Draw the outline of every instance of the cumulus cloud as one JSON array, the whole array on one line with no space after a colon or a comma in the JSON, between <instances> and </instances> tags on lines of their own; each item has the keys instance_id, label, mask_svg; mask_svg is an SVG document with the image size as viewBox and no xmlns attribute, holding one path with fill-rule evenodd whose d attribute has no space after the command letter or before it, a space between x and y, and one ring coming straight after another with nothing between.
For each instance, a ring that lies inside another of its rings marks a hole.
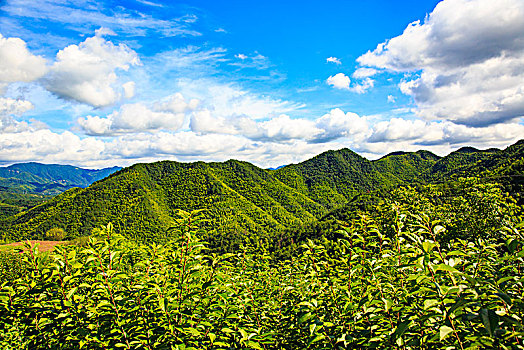
<instances>
[{"instance_id":1,"label":"cumulus cloud","mask_svg":"<svg viewBox=\"0 0 524 350\"><path fill-rule=\"evenodd\" d=\"M330 76L327 80L327 84L334 87L338 89L345 89L349 90L351 80L350 79L350 78L343 73L337 73L336 75L332 76Z\"/></svg>"},{"instance_id":2,"label":"cumulus cloud","mask_svg":"<svg viewBox=\"0 0 524 350\"><path fill-rule=\"evenodd\" d=\"M328 113L317 119L315 123L316 127L323 131L322 133L314 138L314 142L319 143L334 140L343 137L352 137L356 136L360 139L364 138L367 134L369 129L368 123L365 117L361 117L355 113L349 112L345 113L342 109L337 108L332 110Z\"/></svg>"},{"instance_id":3,"label":"cumulus cloud","mask_svg":"<svg viewBox=\"0 0 524 350\"><path fill-rule=\"evenodd\" d=\"M370 143L383 143L383 145L392 148L408 144L412 147L416 145L419 147L423 146L458 145L479 145L484 148L489 145L494 145L507 144L517 141L524 133L524 125L517 123L498 124L485 127L470 127L454 123L449 121L435 122L427 122L420 120L411 120L399 118L392 118L391 120L379 122L373 126L372 132L367 140Z\"/></svg>"},{"instance_id":4,"label":"cumulus cloud","mask_svg":"<svg viewBox=\"0 0 524 350\"><path fill-rule=\"evenodd\" d=\"M105 147L102 141L91 138L82 139L76 135L68 131L61 133L55 133L47 129L40 130L25 130L21 132L13 133L0 133L0 158L4 162L17 162L38 160L48 162L73 163L80 164L101 158Z\"/></svg>"},{"instance_id":5,"label":"cumulus cloud","mask_svg":"<svg viewBox=\"0 0 524 350\"><path fill-rule=\"evenodd\" d=\"M28 49L26 44L21 38L5 38L0 33L0 83L25 82L30 82L38 79L44 75L47 72L46 59L40 56L33 55Z\"/></svg>"},{"instance_id":6,"label":"cumulus cloud","mask_svg":"<svg viewBox=\"0 0 524 350\"><path fill-rule=\"evenodd\" d=\"M292 118L285 114L263 121L254 120L246 116L235 116L227 118L222 116L215 116L209 110L205 109L193 113L191 117L191 130L200 134L207 134L214 133L221 134L240 135L255 141L282 142L287 142L291 140L301 140L311 143L324 143L344 137L354 136L360 134L359 138L366 134L369 128L366 118L350 112L346 113L339 109L334 109L321 117L314 120L302 118Z\"/></svg>"},{"instance_id":7,"label":"cumulus cloud","mask_svg":"<svg viewBox=\"0 0 524 350\"><path fill-rule=\"evenodd\" d=\"M45 78L45 85L48 90L63 98L73 100L91 105L95 107L104 107L112 104L121 98L121 90L129 95L132 89L130 85L118 88L117 83L118 79L117 70L127 71L131 65L139 65L140 61L135 51L123 44L115 45L111 42L104 39L101 35L108 32L103 30L93 37L88 38L78 45L71 45L59 51L55 61L49 73Z\"/></svg>"},{"instance_id":8,"label":"cumulus cloud","mask_svg":"<svg viewBox=\"0 0 524 350\"><path fill-rule=\"evenodd\" d=\"M34 108L33 104L29 101L20 99L16 99L0 97L0 132L5 133L15 133L37 129L39 129L41 125L34 123L32 125L24 121L19 121L14 118L17 117Z\"/></svg>"},{"instance_id":9,"label":"cumulus cloud","mask_svg":"<svg viewBox=\"0 0 524 350\"><path fill-rule=\"evenodd\" d=\"M187 103L181 94L175 94L163 100L155 102L150 107L142 103L126 104L122 105L119 109L104 117L94 116L89 115L85 117L77 119L77 122L86 134L90 135L109 136L121 134L147 132L162 130L179 130L183 125L187 112L194 109L198 104L198 100L191 100Z\"/></svg>"},{"instance_id":10,"label":"cumulus cloud","mask_svg":"<svg viewBox=\"0 0 524 350\"><path fill-rule=\"evenodd\" d=\"M296 139L307 139L313 137L321 131L315 127L314 122L306 119L292 119L287 115L284 114L265 121L257 121L245 116L233 116L228 118L221 116L213 116L209 110L205 109L193 113L191 120L191 129L196 132L202 134L217 133L222 134L241 135L252 140L261 140L278 142Z\"/></svg>"},{"instance_id":11,"label":"cumulus cloud","mask_svg":"<svg viewBox=\"0 0 524 350\"><path fill-rule=\"evenodd\" d=\"M378 45L376 49L361 56L357 61L363 66L385 69L393 72L418 73L413 77L408 75L400 85L402 92L413 97L418 107L418 115L427 119L451 120L457 123L472 126L482 126L511 121L524 115L524 92L522 83L524 79L524 3L520 0L445 0L439 3L423 23L419 21L410 24L401 35Z\"/></svg>"},{"instance_id":12,"label":"cumulus cloud","mask_svg":"<svg viewBox=\"0 0 524 350\"><path fill-rule=\"evenodd\" d=\"M334 63L338 65L340 65L342 63L340 59L336 57L328 57L327 59L326 57L326 62L330 63Z\"/></svg>"},{"instance_id":13,"label":"cumulus cloud","mask_svg":"<svg viewBox=\"0 0 524 350\"><path fill-rule=\"evenodd\" d=\"M0 115L20 115L34 108L33 104L30 101L19 99L6 98L0 97Z\"/></svg>"},{"instance_id":14,"label":"cumulus cloud","mask_svg":"<svg viewBox=\"0 0 524 350\"><path fill-rule=\"evenodd\" d=\"M364 93L370 89L374 86L374 81L370 78L366 78L359 82L355 83L350 87L351 79L343 73L338 73L337 75L331 76L326 80L327 84L334 87L334 88L346 90L354 92L360 94Z\"/></svg>"},{"instance_id":15,"label":"cumulus cloud","mask_svg":"<svg viewBox=\"0 0 524 350\"><path fill-rule=\"evenodd\" d=\"M374 80L373 80L370 78L365 78L365 79L351 87L350 90L359 94L362 94L366 92L374 86Z\"/></svg>"}]
</instances>

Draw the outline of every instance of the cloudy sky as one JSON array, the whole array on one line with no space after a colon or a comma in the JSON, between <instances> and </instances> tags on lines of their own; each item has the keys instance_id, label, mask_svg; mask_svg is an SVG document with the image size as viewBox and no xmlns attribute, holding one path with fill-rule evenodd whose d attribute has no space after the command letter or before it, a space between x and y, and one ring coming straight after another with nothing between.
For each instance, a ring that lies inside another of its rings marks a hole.
<instances>
[{"instance_id":1,"label":"cloudy sky","mask_svg":"<svg viewBox=\"0 0 524 350\"><path fill-rule=\"evenodd\" d=\"M426 149L442 155L465 145L481 148L506 147L524 136L524 0L418 0L318 1L264 0L186 1L134 0L121 1L61 0L0 0L0 164L31 161L80 165L86 167L121 166L164 159L183 161L223 161L234 157L266 168L301 161L328 149L349 148L372 160L392 151Z\"/></svg>"}]
</instances>

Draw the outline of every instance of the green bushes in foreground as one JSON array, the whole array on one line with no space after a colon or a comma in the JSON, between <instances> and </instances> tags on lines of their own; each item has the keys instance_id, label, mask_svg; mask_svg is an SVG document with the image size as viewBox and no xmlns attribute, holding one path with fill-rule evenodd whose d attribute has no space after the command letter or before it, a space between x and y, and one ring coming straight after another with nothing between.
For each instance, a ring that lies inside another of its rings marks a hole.
<instances>
[{"instance_id":1,"label":"green bushes in foreground","mask_svg":"<svg viewBox=\"0 0 524 350\"><path fill-rule=\"evenodd\" d=\"M68 246L59 247L45 259L33 248L23 256L24 274L10 278L0 271L4 280L0 292L0 344L3 349L354 349L523 349L524 339L523 267L524 259L522 225L517 217L496 228L485 227L485 238L442 240L446 235L446 228L422 212L387 200L382 208L392 218L386 233L370 214L362 213L340 230L338 240L303 244L297 257L277 263L266 254L249 252L249 247L235 254L212 255L198 239L199 213L182 213L179 240L165 245L141 245L127 241L113 233L110 225L100 232L103 236L90 240L84 247Z\"/></svg>"}]
</instances>

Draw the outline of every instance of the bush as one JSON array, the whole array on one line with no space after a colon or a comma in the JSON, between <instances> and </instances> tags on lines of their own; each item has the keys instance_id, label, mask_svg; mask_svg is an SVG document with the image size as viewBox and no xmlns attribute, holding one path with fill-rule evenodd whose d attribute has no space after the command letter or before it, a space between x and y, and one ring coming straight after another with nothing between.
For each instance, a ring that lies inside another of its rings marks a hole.
<instances>
[{"instance_id":1,"label":"bush","mask_svg":"<svg viewBox=\"0 0 524 350\"><path fill-rule=\"evenodd\" d=\"M474 349L484 348L522 349L524 307L522 286L524 258L522 224L517 217L496 228L484 227L486 231L497 230L497 239L490 233L484 238L446 240L446 229L439 220L429 217L421 207L405 206L395 202L384 202L381 213L390 218L387 233L371 213L361 212L338 232L339 239L303 243L296 257L277 263L264 253L253 254L248 246L234 254L212 255L198 237L199 213L182 213L177 240L165 245L144 245L131 242L113 233L110 225L100 231L98 240L91 239L86 247L60 246L46 260L34 249L23 255L23 265L27 272L14 281L3 282L0 292L0 344L7 348L30 349L278 349Z\"/></svg>"},{"instance_id":2,"label":"bush","mask_svg":"<svg viewBox=\"0 0 524 350\"><path fill-rule=\"evenodd\" d=\"M46 232L45 237L48 240L60 241L64 240L66 236L66 231L61 228L52 228Z\"/></svg>"}]
</instances>

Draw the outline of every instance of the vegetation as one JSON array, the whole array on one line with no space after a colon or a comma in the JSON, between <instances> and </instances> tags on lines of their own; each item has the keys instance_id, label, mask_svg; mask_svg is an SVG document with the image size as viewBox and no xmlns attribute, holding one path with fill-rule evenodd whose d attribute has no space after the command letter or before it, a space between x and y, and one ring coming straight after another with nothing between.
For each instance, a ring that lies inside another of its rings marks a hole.
<instances>
[{"instance_id":1,"label":"vegetation","mask_svg":"<svg viewBox=\"0 0 524 350\"><path fill-rule=\"evenodd\" d=\"M379 193L358 196L348 205L325 217L321 222L342 217L346 220L325 228L315 237L295 237L302 240L287 257L284 245L244 243L233 253L217 254L207 249L205 211L188 212L178 211L169 234L174 239L164 244L147 244L125 239L110 224L94 231L89 241L82 246L64 246L42 256L34 246L25 254L17 255L19 266L15 274L0 263L0 344L6 349L352 349L485 349L523 349L523 273L524 245L522 208L497 185L483 184L476 180L462 180L455 183L396 189L386 195Z\"/></svg>"},{"instance_id":2,"label":"vegetation","mask_svg":"<svg viewBox=\"0 0 524 350\"><path fill-rule=\"evenodd\" d=\"M120 171L84 189L75 188L28 210L16 210L9 206L11 212L0 219L0 240L43 239L47 231L53 228L64 229L67 239L90 235L92 230L111 221L124 236L146 242L166 242L172 239L168 229L174 225L177 211L206 208L208 220L205 224L207 235L205 240L221 251L233 251L248 241L256 241L266 245L275 236L297 226L313 224L334 210L343 207L357 195L383 193L402 185L422 186L427 183L441 183L475 175L486 181L498 182L522 204L524 142L520 141L504 150L479 151L471 148L465 148L441 158L427 151L411 153L394 153L372 162L347 149L326 152L303 163L289 165L276 170L265 170L248 163L232 160L222 163L182 163L166 161L148 164L138 164Z\"/></svg>"},{"instance_id":3,"label":"vegetation","mask_svg":"<svg viewBox=\"0 0 524 350\"><path fill-rule=\"evenodd\" d=\"M94 182L102 179L119 170L119 167L115 167L96 170L84 169L68 165L47 164L43 164L31 162L27 163L16 164L6 167L0 167L0 186L4 186L3 190L8 192L23 193L27 192L45 194L55 194L60 193L72 187L86 187Z\"/></svg>"}]
</instances>

